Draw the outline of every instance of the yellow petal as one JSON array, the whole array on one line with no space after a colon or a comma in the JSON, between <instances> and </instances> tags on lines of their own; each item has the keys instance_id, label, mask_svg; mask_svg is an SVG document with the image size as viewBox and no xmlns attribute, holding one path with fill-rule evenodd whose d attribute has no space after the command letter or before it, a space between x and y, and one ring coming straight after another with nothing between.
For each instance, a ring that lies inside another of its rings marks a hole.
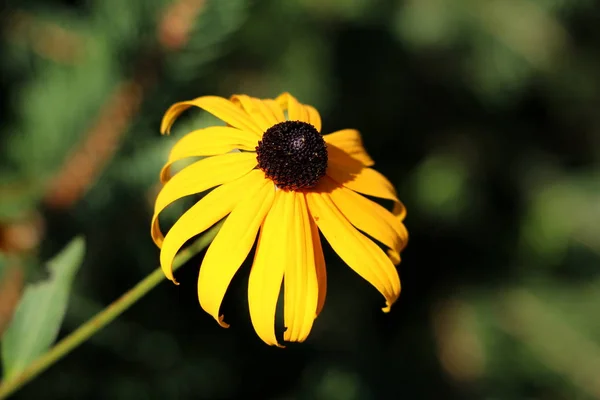
<instances>
[{"instance_id":1,"label":"yellow petal","mask_svg":"<svg viewBox=\"0 0 600 400\"><path fill-rule=\"evenodd\" d=\"M334 250L346 264L376 288L386 298L386 307L383 308L384 312L388 312L391 306L397 299L400 293L400 282L398 274L392 262L376 244L354 228L335 206L328 193L311 192L306 194L311 213L319 228Z\"/></svg>"},{"instance_id":2,"label":"yellow petal","mask_svg":"<svg viewBox=\"0 0 600 400\"><path fill-rule=\"evenodd\" d=\"M309 123L308 114L302 105L297 100L297 99L290 94L286 92L278 96L275 100L285 112L286 109L288 112L288 120L292 120L305 122Z\"/></svg>"},{"instance_id":3,"label":"yellow petal","mask_svg":"<svg viewBox=\"0 0 600 400\"><path fill-rule=\"evenodd\" d=\"M282 192L283 196L291 197L293 204L291 224L286 227L287 246L284 277L284 322L286 329L284 333L284 340L292 342L303 342L309 335L316 313L319 294L319 287L317 276L314 243L315 239L312 234L306 201L302 193L290 192ZM316 240L320 240L317 235Z\"/></svg>"},{"instance_id":4,"label":"yellow petal","mask_svg":"<svg viewBox=\"0 0 600 400\"><path fill-rule=\"evenodd\" d=\"M181 247L191 238L201 233L229 214L250 189L261 186L265 179L263 171L253 170L244 176L231 182L223 184L206 195L180 217L167 234L163 241L160 255L161 267L167 278L176 283L172 270L173 259Z\"/></svg>"},{"instance_id":5,"label":"yellow petal","mask_svg":"<svg viewBox=\"0 0 600 400\"><path fill-rule=\"evenodd\" d=\"M209 156L227 153L235 149L250 151L254 151L258 143L258 137L245 131L230 127L217 126L193 131L182 137L173 147L171 151L167 162L161 171L160 178L163 185L171 178L170 173L170 168L173 163L189 157L205 156Z\"/></svg>"},{"instance_id":6,"label":"yellow petal","mask_svg":"<svg viewBox=\"0 0 600 400\"><path fill-rule=\"evenodd\" d=\"M255 241L258 230L265 217L271 208L275 193L274 184L269 180L265 179L263 174L262 179L251 187L247 187L247 193L234 209L226 220L208 249L200 267L198 282L198 296L201 307L208 313L213 316L218 323L224 327L229 326L223 321L223 317L219 313L221 304L227 289L233 277L247 256Z\"/></svg>"},{"instance_id":7,"label":"yellow petal","mask_svg":"<svg viewBox=\"0 0 600 400\"><path fill-rule=\"evenodd\" d=\"M380 242L390 249L388 254L394 264L400 263L400 252L405 246L407 238L402 222L382 206L374 202L351 190L339 185L327 178L322 180L321 185L328 186L326 190L337 207L354 226Z\"/></svg>"},{"instance_id":8,"label":"yellow petal","mask_svg":"<svg viewBox=\"0 0 600 400\"><path fill-rule=\"evenodd\" d=\"M327 175L335 181L350 189L363 194L390 200L394 201L394 206L392 213L402 222L406 215L406 210L404 206L397 197L396 192L392 184L380 173L371 168L366 168L362 163L346 154L344 152L329 160Z\"/></svg>"},{"instance_id":9,"label":"yellow petal","mask_svg":"<svg viewBox=\"0 0 600 400\"><path fill-rule=\"evenodd\" d=\"M321 116L320 115L318 111L313 107L309 105L304 105L305 108L308 115L309 123L315 127L318 132L321 132L322 126Z\"/></svg>"},{"instance_id":10,"label":"yellow petal","mask_svg":"<svg viewBox=\"0 0 600 400\"><path fill-rule=\"evenodd\" d=\"M282 109L288 111L288 119L294 121L300 121L309 123L315 127L320 133L321 129L321 118L317 110L311 106L302 104L294 97L290 94L286 92L277 97L276 101Z\"/></svg>"},{"instance_id":11,"label":"yellow petal","mask_svg":"<svg viewBox=\"0 0 600 400\"><path fill-rule=\"evenodd\" d=\"M249 308L252 324L259 337L267 344L282 347L277 340L275 332L275 313L285 269L285 263L288 259L285 233L290 225L293 217L292 213L294 204L293 197L284 195L285 191L277 190L272 208L265 219L261 228L256 251L249 279L248 294Z\"/></svg>"},{"instance_id":12,"label":"yellow petal","mask_svg":"<svg viewBox=\"0 0 600 400\"><path fill-rule=\"evenodd\" d=\"M250 97L246 95L232 95L231 101L235 104L241 106L244 110L264 132L272 126L280 122L269 106L259 99Z\"/></svg>"},{"instance_id":13,"label":"yellow petal","mask_svg":"<svg viewBox=\"0 0 600 400\"><path fill-rule=\"evenodd\" d=\"M277 123L284 122L286 119L281 106L278 103L278 102L272 99L263 99L264 104L269 108L275 117L277 121Z\"/></svg>"},{"instance_id":14,"label":"yellow petal","mask_svg":"<svg viewBox=\"0 0 600 400\"><path fill-rule=\"evenodd\" d=\"M255 153L232 153L212 157L200 160L183 169L168 182L165 185L159 193L156 200L151 226L151 234L156 246L161 247L164 238L159 226L158 215L169 205L175 201L189 195L199 193L224 183L232 181L246 174L257 165Z\"/></svg>"},{"instance_id":15,"label":"yellow petal","mask_svg":"<svg viewBox=\"0 0 600 400\"><path fill-rule=\"evenodd\" d=\"M357 130L351 129L345 129L322 136L328 145L328 155L330 160L339 157L340 153L334 149L332 149L333 146L347 154L351 157L359 161L366 166L371 166L375 164L364 148L360 134ZM338 163L343 162L343 159L338 161Z\"/></svg>"},{"instance_id":16,"label":"yellow petal","mask_svg":"<svg viewBox=\"0 0 600 400\"><path fill-rule=\"evenodd\" d=\"M233 127L250 132L254 133L260 137L263 132L251 118L248 114L228 100L224 98L215 96L204 96L193 100L176 103L168 109L163 118L161 125L161 133L170 133L171 126L181 113L193 106L203 109L217 117Z\"/></svg>"},{"instance_id":17,"label":"yellow petal","mask_svg":"<svg viewBox=\"0 0 600 400\"><path fill-rule=\"evenodd\" d=\"M310 213L309 209L309 218L311 233L313 239L314 249L314 253L317 277L318 285L319 285L317 307L315 315L315 319L319 315L323 308L325 302L327 289L327 281L326 266L323 252L318 227L314 221L314 217Z\"/></svg>"}]
</instances>

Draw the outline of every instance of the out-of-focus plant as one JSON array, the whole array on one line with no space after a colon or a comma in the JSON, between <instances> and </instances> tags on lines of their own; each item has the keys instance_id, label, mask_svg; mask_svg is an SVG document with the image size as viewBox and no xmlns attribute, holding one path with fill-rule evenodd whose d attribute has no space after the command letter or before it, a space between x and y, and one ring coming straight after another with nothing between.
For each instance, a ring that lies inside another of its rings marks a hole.
<instances>
[{"instance_id":1,"label":"out-of-focus plant","mask_svg":"<svg viewBox=\"0 0 600 400\"><path fill-rule=\"evenodd\" d=\"M138 195L144 196L149 185L138 174L156 175L161 162L151 163L167 154L168 140L155 145L149 138L137 138L129 135L131 126L141 123L140 109L156 106L147 95L170 85L181 87L201 77L203 70L225 53L228 37L238 29L246 14L247 4L239 0L227 1L174 0L148 3L144 1L101 1L90 3L88 17L84 19L65 10L33 12L26 8L10 10L7 19L4 69L10 74L25 69L27 74L10 103L11 118L2 125L0 177L0 244L2 267L0 274L1 324L3 339L4 380L0 386L2 398L30 379L106 323L109 319L98 319L38 359L54 342L63 318L75 271L79 267L82 249L80 241L73 242L56 258L47 262L49 269L45 271L37 252L45 226L38 210L48 208L59 212L70 208L91 190L96 195L102 192L109 196L112 187L122 181L138 185ZM121 151L130 144L149 147L142 159L133 160ZM130 305L122 300L119 307L111 307L112 319ZM109 172L113 166L130 173L114 175ZM156 279L146 283L146 291L161 280ZM200 243L203 248L212 235L208 234ZM160 99L157 106L162 106L170 99ZM146 159L153 151L158 157Z\"/></svg>"},{"instance_id":2,"label":"out-of-focus plant","mask_svg":"<svg viewBox=\"0 0 600 400\"><path fill-rule=\"evenodd\" d=\"M100 378L106 396L230 397L253 390L264 397L378 398L401 389L407 397L510 398L599 398L596 375L600 340L597 315L600 253L598 211L600 68L597 1L589 0L418 0L372 1L267 0L47 1L8 2L2 17L0 76L3 116L0 141L0 332L7 327L24 289L48 280L45 263L79 233L86 236L86 257L77 274L59 340L108 303L158 260L144 226L138 229L131 221L148 219L156 188L153 183L172 143L168 138L158 141L158 117L173 101L206 93L249 92L268 97L288 89L334 118L349 118L365 131L365 145L403 194L411 212L408 225L415 233L401 273L406 285L398 320L382 322L356 300L362 293L346 275L334 275L353 289L331 294L332 313L324 315L307 350L282 359L248 346L238 337L215 336L209 328L195 334L194 310L176 309L158 293L124 319L95 336L90 347L84 347L23 391L24 395L86 396ZM78 364L107 353L122 363L101 371ZM189 119L175 127L183 132L211 121ZM254 369L256 358L273 361L263 369ZM233 298L236 306L245 302L245 293ZM172 311L155 318L158 309Z\"/></svg>"}]
</instances>

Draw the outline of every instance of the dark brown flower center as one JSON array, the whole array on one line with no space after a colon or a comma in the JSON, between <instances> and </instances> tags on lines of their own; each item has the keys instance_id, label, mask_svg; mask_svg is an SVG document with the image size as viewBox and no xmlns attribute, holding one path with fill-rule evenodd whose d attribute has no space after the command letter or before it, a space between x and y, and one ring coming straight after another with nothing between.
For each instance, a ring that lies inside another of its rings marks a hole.
<instances>
[{"instance_id":1,"label":"dark brown flower center","mask_svg":"<svg viewBox=\"0 0 600 400\"><path fill-rule=\"evenodd\" d=\"M327 168L328 156L325 142L321 134L310 124L298 121L286 121L274 125L266 131L256 147L258 166L279 188L286 190L298 190L313 187L325 173Z\"/></svg>"}]
</instances>

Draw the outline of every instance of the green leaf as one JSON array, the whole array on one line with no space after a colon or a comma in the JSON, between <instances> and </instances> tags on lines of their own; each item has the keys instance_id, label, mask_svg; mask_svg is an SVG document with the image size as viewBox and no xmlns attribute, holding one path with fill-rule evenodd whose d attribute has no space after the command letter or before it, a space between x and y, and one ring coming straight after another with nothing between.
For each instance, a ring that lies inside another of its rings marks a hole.
<instances>
[{"instance_id":1,"label":"green leaf","mask_svg":"<svg viewBox=\"0 0 600 400\"><path fill-rule=\"evenodd\" d=\"M2 342L2 359L4 371L4 380L22 371L25 367L48 349L56 339L67 307L69 292L75 275L82 262L85 250L85 240L81 237L76 237L58 254L48 262L49 278L44 281L30 284L27 286L10 325L4 335Z\"/></svg>"}]
</instances>

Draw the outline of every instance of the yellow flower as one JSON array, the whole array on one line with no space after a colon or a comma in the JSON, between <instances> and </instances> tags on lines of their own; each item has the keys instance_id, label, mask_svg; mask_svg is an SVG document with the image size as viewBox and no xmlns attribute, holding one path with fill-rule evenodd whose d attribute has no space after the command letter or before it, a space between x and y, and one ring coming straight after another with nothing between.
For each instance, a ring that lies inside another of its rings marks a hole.
<instances>
[{"instance_id":1,"label":"yellow flower","mask_svg":"<svg viewBox=\"0 0 600 400\"><path fill-rule=\"evenodd\" d=\"M172 270L173 258L186 241L204 231L226 216L224 224L206 252L199 271L198 294L200 306L224 327L228 327L220 313L220 306L231 280L249 253L258 235L258 242L249 278L248 297L251 321L259 337L268 344L282 347L277 340L274 324L277 303L283 281L285 341L301 342L306 339L324 303L326 291L326 269L319 234L319 230L344 262L378 290L385 297L387 313L400 294L400 280L394 264L400 263L400 253L409 238L403 223L405 208L397 198L394 188L384 176L370 168L374 163L363 147L359 133L351 128L321 136L321 117L315 108L300 103L287 92L274 99L259 99L237 94L228 99L208 96L173 104L164 116L160 132L168 134L173 123L182 112L193 106L203 109L224 121L228 125L196 130L183 137L175 144L161 173L161 181L164 185L156 200L151 232L154 242L161 248L160 259L162 269L167 277L176 283ZM157 217L168 205L183 197L212 189L183 215L163 237ZM195 156L208 156L186 167L171 178L170 167L176 161ZM360 194L394 201L392 212ZM365 234L380 242L387 249L387 253Z\"/></svg>"}]
</instances>

